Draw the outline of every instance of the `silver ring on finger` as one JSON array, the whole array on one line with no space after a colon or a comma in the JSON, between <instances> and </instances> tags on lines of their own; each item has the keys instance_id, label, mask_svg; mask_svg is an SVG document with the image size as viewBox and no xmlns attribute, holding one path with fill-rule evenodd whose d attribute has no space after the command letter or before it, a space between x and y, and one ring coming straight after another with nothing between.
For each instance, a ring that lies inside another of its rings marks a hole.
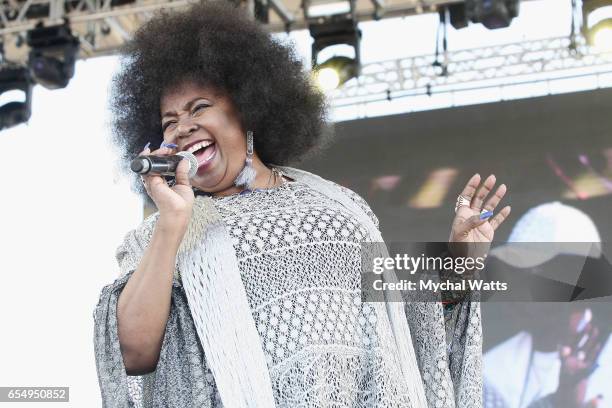
<instances>
[{"instance_id":1,"label":"silver ring on finger","mask_svg":"<svg viewBox=\"0 0 612 408\"><path fill-rule=\"evenodd\" d=\"M457 198L454 211L455 211L455 214L459 208L459 207L464 206L470 206L471 200L461 195L460 194Z\"/></svg>"}]
</instances>

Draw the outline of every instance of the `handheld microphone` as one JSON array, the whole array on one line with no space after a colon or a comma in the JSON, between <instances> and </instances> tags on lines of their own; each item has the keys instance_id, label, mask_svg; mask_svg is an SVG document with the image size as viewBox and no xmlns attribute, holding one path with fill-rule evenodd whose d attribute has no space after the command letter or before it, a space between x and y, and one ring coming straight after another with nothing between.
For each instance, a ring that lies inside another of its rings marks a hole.
<instances>
[{"instance_id":1,"label":"handheld microphone","mask_svg":"<svg viewBox=\"0 0 612 408\"><path fill-rule=\"evenodd\" d=\"M191 153L183 151L171 156L162 156L148 155L138 156L131 161L130 167L132 171L140 175L155 174L167 176L175 176L178 163L184 158L188 159L189 165L188 177L191 178L196 174L198 167L198 162L195 156Z\"/></svg>"}]
</instances>

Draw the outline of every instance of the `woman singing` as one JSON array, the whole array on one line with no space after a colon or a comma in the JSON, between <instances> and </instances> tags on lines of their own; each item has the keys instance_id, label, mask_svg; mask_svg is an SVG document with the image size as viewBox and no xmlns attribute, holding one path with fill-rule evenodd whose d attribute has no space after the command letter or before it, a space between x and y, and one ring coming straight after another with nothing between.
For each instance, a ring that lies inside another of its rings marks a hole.
<instances>
[{"instance_id":1,"label":"woman singing","mask_svg":"<svg viewBox=\"0 0 612 408\"><path fill-rule=\"evenodd\" d=\"M361 244L381 241L377 218L363 199L351 190L308 172L288 167L318 146L327 115L323 96L312 86L292 48L277 41L231 3L211 1L190 6L186 11L159 14L140 28L124 50L121 68L114 79L112 97L115 142L123 149L125 163L138 154L171 155L181 151L193 152L198 162L197 174L189 179L187 160L181 161L171 186L161 176L147 175L138 181L159 210L128 234L116 253L122 276L103 289L95 313L95 356L104 407L144 406L149 407L451 407L474 408L482 405L481 328L479 304L468 297L444 307L440 302L361 302ZM491 194L497 180L473 175L460 196L449 242L489 242L510 211L509 206L491 216L507 190L503 184Z\"/></svg>"}]
</instances>

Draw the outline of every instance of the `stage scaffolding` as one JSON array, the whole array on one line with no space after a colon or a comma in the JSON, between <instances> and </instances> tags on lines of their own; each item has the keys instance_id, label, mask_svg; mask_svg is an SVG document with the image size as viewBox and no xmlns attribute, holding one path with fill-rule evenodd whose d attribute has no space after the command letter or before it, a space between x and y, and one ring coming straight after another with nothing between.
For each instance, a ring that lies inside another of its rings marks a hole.
<instances>
[{"instance_id":1,"label":"stage scaffolding","mask_svg":"<svg viewBox=\"0 0 612 408\"><path fill-rule=\"evenodd\" d=\"M425 55L367 64L363 65L360 77L347 82L343 87L329 94L333 107L343 107L421 95L428 95L465 90L508 86L517 84L583 76L597 76L612 72L612 54L600 52L585 45L582 37L577 34L572 37L553 38L456 51L443 52L438 55ZM162 1L150 0L3 0L0 4L0 36L2 40L4 61L25 64L28 55L25 43L26 32L40 22L47 26L68 21L71 29L80 39L80 59L114 54L139 26L160 9L181 9L191 2L186 0ZM461 2L457 0L356 0L358 21L374 20L432 12L445 5ZM330 3L330 0L248 0L241 4L253 13L256 6L267 5L270 11L267 26L273 32L286 32L306 28L304 6Z\"/></svg>"}]
</instances>

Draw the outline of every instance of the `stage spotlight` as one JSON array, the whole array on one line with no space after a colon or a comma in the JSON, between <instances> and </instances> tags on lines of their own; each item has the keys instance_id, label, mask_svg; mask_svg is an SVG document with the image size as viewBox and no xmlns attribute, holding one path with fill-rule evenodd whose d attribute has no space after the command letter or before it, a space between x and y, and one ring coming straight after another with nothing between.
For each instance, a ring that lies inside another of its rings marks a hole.
<instances>
[{"instance_id":1,"label":"stage spotlight","mask_svg":"<svg viewBox=\"0 0 612 408\"><path fill-rule=\"evenodd\" d=\"M318 87L324 91L329 91L337 88L340 84L340 78L339 74L335 69L331 68L323 68L319 67L315 72L315 77Z\"/></svg>"},{"instance_id":2,"label":"stage spotlight","mask_svg":"<svg viewBox=\"0 0 612 408\"><path fill-rule=\"evenodd\" d=\"M337 88L352 78L358 77L360 70L360 41L361 33L357 26L355 15L354 2L349 2L351 11L339 14L309 18L308 23L310 33L313 39L312 50L312 64L313 74L317 83L323 90L327 91ZM331 51L333 46L336 50L343 47L353 51L347 55L333 55L324 61L319 61L320 52L326 49Z\"/></svg>"},{"instance_id":3,"label":"stage spotlight","mask_svg":"<svg viewBox=\"0 0 612 408\"><path fill-rule=\"evenodd\" d=\"M27 43L31 49L29 55L28 64L32 78L38 83L49 89L57 89L66 87L73 75L76 61L79 49L79 41L77 37L73 36L67 24L45 27L44 28L41 23L27 33Z\"/></svg>"},{"instance_id":4,"label":"stage spotlight","mask_svg":"<svg viewBox=\"0 0 612 408\"><path fill-rule=\"evenodd\" d=\"M314 72L317 85L324 91L329 91L337 88L349 80L358 76L358 67L354 59L341 56L334 56L323 63L318 65Z\"/></svg>"},{"instance_id":5,"label":"stage spotlight","mask_svg":"<svg viewBox=\"0 0 612 408\"><path fill-rule=\"evenodd\" d=\"M0 130L12 127L28 121L31 115L31 97L33 84L27 68L18 66L5 66L0 69Z\"/></svg>"},{"instance_id":6,"label":"stage spotlight","mask_svg":"<svg viewBox=\"0 0 612 408\"><path fill-rule=\"evenodd\" d=\"M253 5L253 13L255 20L263 24L269 24L269 13L270 7L269 0L254 0Z\"/></svg>"},{"instance_id":7,"label":"stage spotlight","mask_svg":"<svg viewBox=\"0 0 612 408\"><path fill-rule=\"evenodd\" d=\"M487 29L495 29L508 27L511 23L512 19L518 16L520 0L466 0L461 4L454 4L449 7L451 20L451 24L456 30L467 26L469 21L476 23L482 23Z\"/></svg>"},{"instance_id":8,"label":"stage spotlight","mask_svg":"<svg viewBox=\"0 0 612 408\"><path fill-rule=\"evenodd\" d=\"M583 34L589 44L603 51L612 51L612 0L583 0L582 11L583 19L582 28Z\"/></svg>"},{"instance_id":9,"label":"stage spotlight","mask_svg":"<svg viewBox=\"0 0 612 408\"><path fill-rule=\"evenodd\" d=\"M595 47L603 51L612 51L612 19L602 21L593 27L591 37L590 43Z\"/></svg>"}]
</instances>

